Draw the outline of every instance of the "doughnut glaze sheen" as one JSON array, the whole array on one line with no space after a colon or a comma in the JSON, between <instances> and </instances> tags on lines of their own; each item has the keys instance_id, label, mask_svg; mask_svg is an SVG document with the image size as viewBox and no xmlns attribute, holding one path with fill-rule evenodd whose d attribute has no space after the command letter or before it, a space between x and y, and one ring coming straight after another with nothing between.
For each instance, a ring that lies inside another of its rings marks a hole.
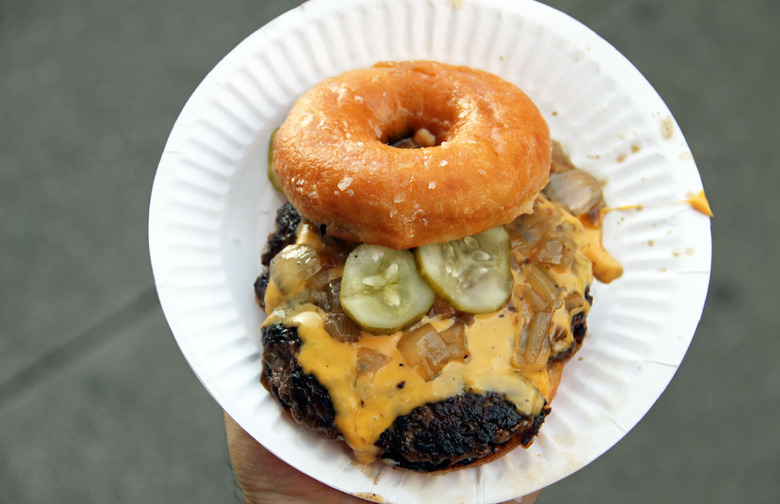
<instances>
[{"instance_id":1,"label":"doughnut glaze sheen","mask_svg":"<svg viewBox=\"0 0 780 504\"><path fill-rule=\"evenodd\" d=\"M427 61L381 62L369 68L349 71L315 85L297 100L277 134L274 143L274 167L285 195L304 217L327 228L327 234L346 240L376 244L398 249L461 238L511 221L518 215L529 212L534 198L547 182L551 163L550 129L536 106L524 92L507 81L482 70ZM411 135L424 127L436 137L435 146L404 150L389 144Z\"/></svg>"}]
</instances>

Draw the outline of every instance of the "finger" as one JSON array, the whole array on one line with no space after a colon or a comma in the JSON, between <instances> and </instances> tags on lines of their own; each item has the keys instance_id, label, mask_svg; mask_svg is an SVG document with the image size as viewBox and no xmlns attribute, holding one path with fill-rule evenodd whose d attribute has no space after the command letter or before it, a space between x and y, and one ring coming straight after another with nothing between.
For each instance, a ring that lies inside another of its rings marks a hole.
<instances>
[{"instance_id":1,"label":"finger","mask_svg":"<svg viewBox=\"0 0 780 504\"><path fill-rule=\"evenodd\" d=\"M250 435L231 417L226 412L224 415L229 452L237 480L243 491L248 504L255 502L281 502L295 504L313 503L322 504L366 504L364 500L344 494L303 474L279 459L265 448Z\"/></svg>"}]
</instances>

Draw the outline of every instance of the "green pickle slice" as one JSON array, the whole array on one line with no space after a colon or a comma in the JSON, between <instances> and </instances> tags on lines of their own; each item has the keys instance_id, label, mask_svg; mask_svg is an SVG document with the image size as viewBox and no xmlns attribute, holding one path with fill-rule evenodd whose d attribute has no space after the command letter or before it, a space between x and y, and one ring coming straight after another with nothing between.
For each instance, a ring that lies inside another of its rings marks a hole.
<instances>
[{"instance_id":1,"label":"green pickle slice","mask_svg":"<svg viewBox=\"0 0 780 504\"><path fill-rule=\"evenodd\" d=\"M274 140L279 129L278 127L273 130L270 136L268 148L268 161L267 174L269 181L274 189L279 192L283 192L277 175L273 169L274 157Z\"/></svg>"},{"instance_id":2,"label":"green pickle slice","mask_svg":"<svg viewBox=\"0 0 780 504\"><path fill-rule=\"evenodd\" d=\"M461 311L474 314L495 312L507 302L512 290L512 278L510 262L511 254L511 241L504 226L498 226L482 233L449 242L426 245L417 249L417 257L422 275L440 295Z\"/></svg>"},{"instance_id":3,"label":"green pickle slice","mask_svg":"<svg viewBox=\"0 0 780 504\"><path fill-rule=\"evenodd\" d=\"M407 250L396 250L376 245L361 244L347 257L343 273L340 294L340 300L342 307L349 317L365 330L375 332L393 332L421 318L431 307L435 298L435 293L418 272L413 254Z\"/></svg>"}]
</instances>

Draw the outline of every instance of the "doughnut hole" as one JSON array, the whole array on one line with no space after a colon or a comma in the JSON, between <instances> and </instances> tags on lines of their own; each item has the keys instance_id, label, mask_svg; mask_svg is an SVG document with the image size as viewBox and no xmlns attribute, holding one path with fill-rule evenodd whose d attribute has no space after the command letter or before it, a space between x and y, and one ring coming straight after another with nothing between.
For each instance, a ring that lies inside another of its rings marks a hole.
<instances>
[{"instance_id":1,"label":"doughnut hole","mask_svg":"<svg viewBox=\"0 0 780 504\"><path fill-rule=\"evenodd\" d=\"M448 99L441 103L428 103L418 100L412 100L410 108L402 107L396 111L396 116L386 122L388 118L380 116L376 118L380 125L381 133L377 139L381 142L399 148L410 148L433 147L439 146L451 136L451 130L457 118L457 112L452 105L452 101ZM397 97L399 102L404 102L410 94L421 94L423 91L413 88ZM414 107L419 107L416 112Z\"/></svg>"}]
</instances>

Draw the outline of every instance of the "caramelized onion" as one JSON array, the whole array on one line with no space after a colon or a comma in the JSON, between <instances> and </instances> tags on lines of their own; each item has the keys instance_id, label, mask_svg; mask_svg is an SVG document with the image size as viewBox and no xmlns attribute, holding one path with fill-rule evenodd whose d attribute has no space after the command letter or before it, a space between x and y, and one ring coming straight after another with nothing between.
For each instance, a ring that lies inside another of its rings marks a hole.
<instances>
[{"instance_id":1,"label":"caramelized onion","mask_svg":"<svg viewBox=\"0 0 780 504\"><path fill-rule=\"evenodd\" d=\"M339 277L327 282L311 294L311 301L328 313L340 312L343 311L341 307L339 298L341 285L341 278Z\"/></svg>"},{"instance_id":2,"label":"caramelized onion","mask_svg":"<svg viewBox=\"0 0 780 504\"><path fill-rule=\"evenodd\" d=\"M549 235L549 238L539 250L536 255L537 260L544 263L562 266L568 268L574 260L574 256L576 247L571 235L563 232Z\"/></svg>"},{"instance_id":3,"label":"caramelized onion","mask_svg":"<svg viewBox=\"0 0 780 504\"><path fill-rule=\"evenodd\" d=\"M572 316L577 313L583 312L586 306L586 301L582 294L578 292L574 292L566 297L565 302L566 309Z\"/></svg>"},{"instance_id":4,"label":"caramelized onion","mask_svg":"<svg viewBox=\"0 0 780 504\"><path fill-rule=\"evenodd\" d=\"M545 366L550 355L550 334L552 326L552 315L548 312L541 312L534 315L528 324L522 327L518 334L513 359L515 365L522 366L532 365Z\"/></svg>"},{"instance_id":5,"label":"caramelized onion","mask_svg":"<svg viewBox=\"0 0 780 504\"><path fill-rule=\"evenodd\" d=\"M388 355L370 348L363 347L359 347L357 351L357 357L356 370L358 374L372 374L388 363L392 359Z\"/></svg>"},{"instance_id":6,"label":"caramelized onion","mask_svg":"<svg viewBox=\"0 0 780 504\"><path fill-rule=\"evenodd\" d=\"M547 310L551 303L536 293L532 287L526 283L520 284L521 297L534 313Z\"/></svg>"},{"instance_id":7,"label":"caramelized onion","mask_svg":"<svg viewBox=\"0 0 780 504\"><path fill-rule=\"evenodd\" d=\"M412 366L425 380L431 380L442 370L447 363L457 360L464 362L468 357L469 353L466 345L465 326L461 321L455 320L453 325L440 333L429 323L425 324L414 330L403 335L399 341L397 346L406 362Z\"/></svg>"},{"instance_id":8,"label":"caramelized onion","mask_svg":"<svg viewBox=\"0 0 780 504\"><path fill-rule=\"evenodd\" d=\"M573 227L567 223L559 223L559 217L549 205L542 205L536 204L532 214L526 214L519 217L507 226L509 232L514 260L521 263L528 259L537 262L560 266L567 268L573 263L576 250L576 245L572 238Z\"/></svg>"},{"instance_id":9,"label":"caramelized onion","mask_svg":"<svg viewBox=\"0 0 780 504\"><path fill-rule=\"evenodd\" d=\"M448 354L452 359L467 360L469 352L466 345L465 322L456 319L451 326L440 333L441 337L447 346L448 350Z\"/></svg>"},{"instance_id":10,"label":"caramelized onion","mask_svg":"<svg viewBox=\"0 0 780 504\"><path fill-rule=\"evenodd\" d=\"M528 263L524 268L524 274L527 281L530 285L534 292L550 306L560 296L560 288L550 276L545 272L543 268L533 263Z\"/></svg>"},{"instance_id":11,"label":"caramelized onion","mask_svg":"<svg viewBox=\"0 0 780 504\"><path fill-rule=\"evenodd\" d=\"M361 335L360 330L345 313L328 313L323 320L323 325L325 329L331 337L338 341L345 342L355 342L359 340Z\"/></svg>"},{"instance_id":12,"label":"caramelized onion","mask_svg":"<svg viewBox=\"0 0 780 504\"><path fill-rule=\"evenodd\" d=\"M305 281L319 272L321 268L321 264L319 256L317 252L313 247L306 245L294 244L286 247L273 258L270 264L270 273L271 277L278 288L283 294L289 294L295 291L302 286Z\"/></svg>"},{"instance_id":13,"label":"caramelized onion","mask_svg":"<svg viewBox=\"0 0 780 504\"><path fill-rule=\"evenodd\" d=\"M557 173L577 169L577 167L571 162L568 151L557 141L553 141L552 150L552 158L551 173Z\"/></svg>"},{"instance_id":14,"label":"caramelized onion","mask_svg":"<svg viewBox=\"0 0 780 504\"><path fill-rule=\"evenodd\" d=\"M575 169L551 174L545 191L549 198L562 206L574 215L580 215L585 214L598 205L602 198L601 186L595 178L583 170Z\"/></svg>"},{"instance_id":15,"label":"caramelized onion","mask_svg":"<svg viewBox=\"0 0 780 504\"><path fill-rule=\"evenodd\" d=\"M551 333L550 339L551 351L551 355L556 356L556 357L571 349L572 344L574 340L570 330L562 326L556 325Z\"/></svg>"},{"instance_id":16,"label":"caramelized onion","mask_svg":"<svg viewBox=\"0 0 780 504\"><path fill-rule=\"evenodd\" d=\"M548 212L535 205L533 213L522 215L515 219L507 228L511 231L510 236L513 254L526 257L534 256L535 250L542 241L545 236L545 222ZM517 257L518 261L522 262L521 258Z\"/></svg>"}]
</instances>

